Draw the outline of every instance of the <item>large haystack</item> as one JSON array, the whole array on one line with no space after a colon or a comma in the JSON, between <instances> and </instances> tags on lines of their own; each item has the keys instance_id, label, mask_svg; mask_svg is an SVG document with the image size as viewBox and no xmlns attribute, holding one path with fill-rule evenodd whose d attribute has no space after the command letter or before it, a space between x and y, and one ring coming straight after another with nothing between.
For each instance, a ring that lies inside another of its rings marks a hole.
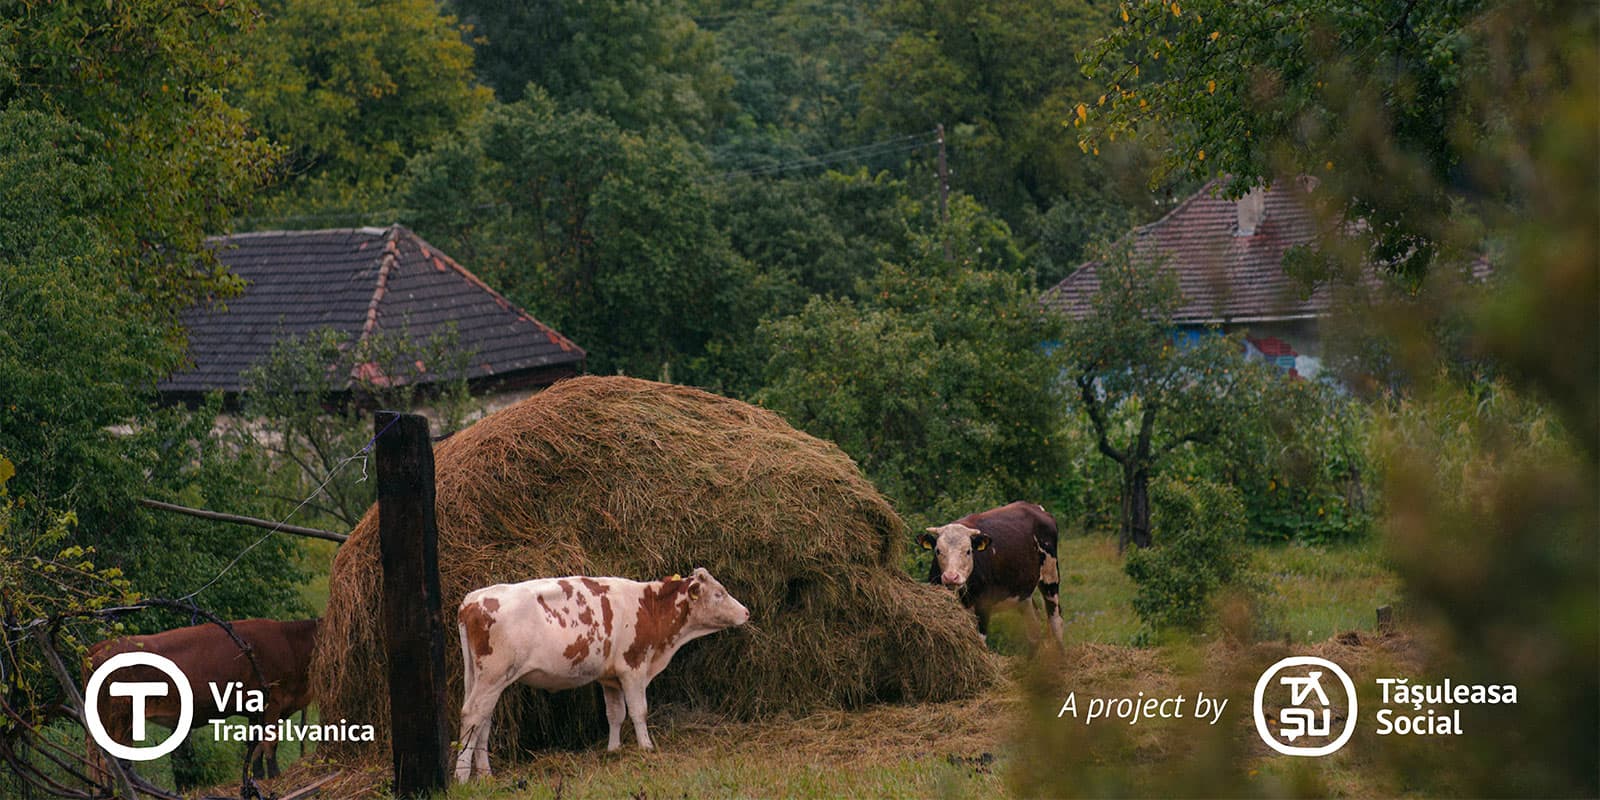
<instances>
[{"instance_id":1,"label":"large haystack","mask_svg":"<svg viewBox=\"0 0 1600 800\"><path fill-rule=\"evenodd\" d=\"M490 584L572 574L613 575L647 580L704 565L753 611L752 625L692 642L650 687L652 704L682 702L742 718L888 700L942 700L970 695L991 680L995 669L970 620L948 593L911 581L898 567L905 536L901 520L837 447L799 432L768 411L692 389L614 377L572 379L479 422L436 447L439 565L451 645L447 645L452 704L460 699L460 656L454 645L454 608L467 591ZM341 549L332 569L329 601L313 666L323 717L373 723L387 731L376 514L373 508ZM497 753L513 739L528 747L582 744L604 736L604 714L595 687L552 695L519 688L502 698L495 731Z\"/></svg>"}]
</instances>

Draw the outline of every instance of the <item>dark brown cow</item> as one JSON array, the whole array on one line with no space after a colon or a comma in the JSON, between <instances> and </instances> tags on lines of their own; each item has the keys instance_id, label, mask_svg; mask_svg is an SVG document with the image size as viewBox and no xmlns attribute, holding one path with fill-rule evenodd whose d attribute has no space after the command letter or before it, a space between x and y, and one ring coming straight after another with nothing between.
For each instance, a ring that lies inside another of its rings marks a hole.
<instances>
[{"instance_id":1,"label":"dark brown cow","mask_svg":"<svg viewBox=\"0 0 1600 800\"><path fill-rule=\"evenodd\" d=\"M974 610L980 634L986 639L989 616L996 604L1010 600L1020 601L1033 614L1032 596L1036 587L1042 594L1051 630L1059 642L1063 635L1059 604L1059 572L1056 554L1058 534L1055 521L1041 506L1024 502L1014 503L966 516L944 526L929 528L917 538L922 547L935 553L927 582L958 590L963 605Z\"/></svg>"},{"instance_id":2,"label":"dark brown cow","mask_svg":"<svg viewBox=\"0 0 1600 800\"><path fill-rule=\"evenodd\" d=\"M115 654L137 651L153 652L173 661L188 679L195 704L193 726L198 729L208 721L242 713L234 708L218 708L210 685L239 684L229 701L245 692L263 689L266 703L258 721L268 727L306 707L310 703L309 662L319 620L282 621L263 619L246 619L229 623L239 639L250 645L259 674L229 634L216 624L208 623L148 635L130 636L99 642L89 649L85 678ZM132 702L126 697L111 697L103 685L99 700L99 715L108 735L119 742L132 745ZM179 708L176 692L146 699L145 719L170 728L178 722ZM276 741L257 742L247 755L248 763L260 776L263 766L268 777L277 775ZM170 682L164 675L152 667L136 666L115 671L116 680ZM91 763L97 763L99 750L90 743Z\"/></svg>"}]
</instances>

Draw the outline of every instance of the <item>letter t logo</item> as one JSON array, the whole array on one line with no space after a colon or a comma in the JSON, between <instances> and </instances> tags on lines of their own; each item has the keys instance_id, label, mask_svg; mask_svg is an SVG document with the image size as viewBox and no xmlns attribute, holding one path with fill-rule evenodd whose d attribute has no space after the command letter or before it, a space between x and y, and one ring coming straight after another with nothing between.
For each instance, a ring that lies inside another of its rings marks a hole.
<instances>
[{"instance_id":1,"label":"letter t logo","mask_svg":"<svg viewBox=\"0 0 1600 800\"><path fill-rule=\"evenodd\" d=\"M190 729L195 709L193 691L186 676L174 662L156 653L145 651L133 651L113 655L94 670L86 684L84 692L84 721L90 735L98 746L112 757L134 761L149 761L168 754L182 744ZM177 694L178 716L170 736L159 744L142 747L125 746L116 741L107 731L99 711L100 691L105 687L107 696L129 697L132 713L129 733L140 742L145 739L148 727L148 699L154 697L165 697L169 692L168 684L158 681L108 681L109 676L121 668L145 666L154 668L169 678Z\"/></svg>"},{"instance_id":2,"label":"letter t logo","mask_svg":"<svg viewBox=\"0 0 1600 800\"><path fill-rule=\"evenodd\" d=\"M168 693L166 684L157 682L124 682L112 681L108 691L111 696L130 697L132 705L132 736L140 741L146 740L146 697L164 697Z\"/></svg>"}]
</instances>

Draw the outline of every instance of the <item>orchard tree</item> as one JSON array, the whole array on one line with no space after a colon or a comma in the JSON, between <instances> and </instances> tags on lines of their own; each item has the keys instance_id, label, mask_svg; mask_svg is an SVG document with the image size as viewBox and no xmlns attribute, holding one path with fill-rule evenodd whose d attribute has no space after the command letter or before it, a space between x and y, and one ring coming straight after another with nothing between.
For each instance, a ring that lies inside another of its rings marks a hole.
<instances>
[{"instance_id":1,"label":"orchard tree","mask_svg":"<svg viewBox=\"0 0 1600 800\"><path fill-rule=\"evenodd\" d=\"M424 338L412 335L404 324L394 331L377 330L358 339L328 328L278 342L267 355L240 375L246 383L240 410L254 422L236 431L240 451L263 450L271 456L282 492L270 499L291 504L310 494L306 513L327 520L339 530L353 529L377 498L364 455L358 456L372 437L371 409L413 410L428 407L436 435L449 435L463 426L471 399L465 376L474 354L461 348L454 329ZM357 369L362 364L377 364L378 370ZM345 462L361 461L359 468Z\"/></svg>"},{"instance_id":2,"label":"orchard tree","mask_svg":"<svg viewBox=\"0 0 1600 800\"><path fill-rule=\"evenodd\" d=\"M1196 0L1192 2L1128 2L1119 7L1120 23L1084 51L1084 71L1096 84L1065 117L1078 128L1080 146L1088 152L1134 136L1151 141L1164 154L1153 180L1179 175L1202 180L1221 174L1235 194L1282 175L1316 175L1322 182L1319 192L1335 218L1324 221L1321 249L1330 250L1354 238L1365 257L1415 282L1439 256L1454 262L1481 241L1438 236L1481 189L1467 168L1467 154L1492 133L1494 116L1474 113L1475 98L1461 89L1487 80L1485 61L1470 56L1492 37L1493 27L1476 20L1489 3L1400 0L1331 4L1318 0ZM1339 272L1333 258L1303 260L1308 278L1325 278ZM1529 19L1560 3L1529 6ZM1522 28L1527 21L1502 19L1496 22Z\"/></svg>"},{"instance_id":3,"label":"orchard tree","mask_svg":"<svg viewBox=\"0 0 1600 800\"><path fill-rule=\"evenodd\" d=\"M1099 453L1118 464L1121 474L1120 550L1130 542L1142 548L1152 544L1149 491L1151 478L1179 448L1213 445L1260 404L1269 381L1279 380L1257 363L1246 362L1238 336L1206 335L1193 342L1179 342L1173 316L1183 301L1174 275L1155 260L1135 256L1124 246L1109 252L1095 267L1100 283L1088 316L1068 322L1062 348L1072 392L1092 426Z\"/></svg>"}]
</instances>

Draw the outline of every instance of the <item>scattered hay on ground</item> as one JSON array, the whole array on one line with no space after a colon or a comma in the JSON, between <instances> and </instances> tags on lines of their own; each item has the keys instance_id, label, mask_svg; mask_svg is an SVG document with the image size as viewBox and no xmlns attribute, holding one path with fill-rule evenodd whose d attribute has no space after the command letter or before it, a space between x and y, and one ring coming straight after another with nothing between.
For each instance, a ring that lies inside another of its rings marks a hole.
<instances>
[{"instance_id":1,"label":"scattered hay on ground","mask_svg":"<svg viewBox=\"0 0 1600 800\"><path fill-rule=\"evenodd\" d=\"M856 707L879 701L933 702L970 696L994 680L995 662L950 594L911 581L898 567L906 540L903 522L839 448L795 430L769 411L693 389L618 377L568 380L457 433L436 448L438 554L446 622L453 634L455 607L466 592L486 585L568 574L615 575L648 580L705 566L752 610L752 624L691 643L651 686L652 703L676 703L738 719ZM312 666L324 718L374 723L381 733L388 730L375 507L341 548L332 568L329 600ZM495 720L495 750L586 745L604 736L604 712L594 687L552 695L519 688L502 698ZM460 698L460 655L449 652L450 699Z\"/></svg>"}]
</instances>

